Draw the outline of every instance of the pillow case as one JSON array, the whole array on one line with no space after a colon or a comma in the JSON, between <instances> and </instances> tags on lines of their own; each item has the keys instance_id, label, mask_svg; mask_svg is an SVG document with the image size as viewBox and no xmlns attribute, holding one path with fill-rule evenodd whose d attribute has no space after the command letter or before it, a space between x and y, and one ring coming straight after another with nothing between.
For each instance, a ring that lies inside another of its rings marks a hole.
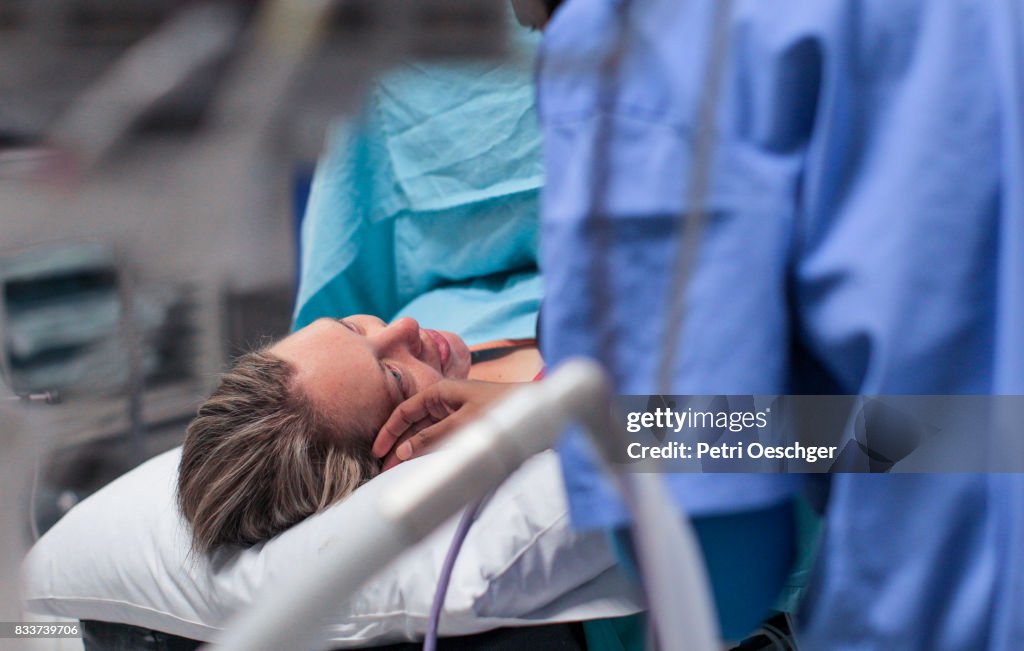
<instances>
[{"instance_id":1,"label":"pillow case","mask_svg":"<svg viewBox=\"0 0 1024 651\"><path fill-rule=\"evenodd\" d=\"M38 541L24 562L24 604L29 611L47 615L131 624L204 641L212 640L230 616L253 602L261 590L359 523L350 518L415 466L432 463L443 451L402 464L367 483L344 501L290 529L274 539L247 549L221 549L210 558L190 556L188 529L176 509L174 491L180 448L149 460L79 504ZM555 455L549 451L530 460L495 493L472 527L455 566L441 623L442 636L470 634L503 626L612 617L635 613L640 609L625 580L612 568L613 560L603 536L571 531ZM442 562L455 528L457 517L412 548L346 600L341 595L327 635L335 647L354 647L422 637Z\"/></svg>"}]
</instances>

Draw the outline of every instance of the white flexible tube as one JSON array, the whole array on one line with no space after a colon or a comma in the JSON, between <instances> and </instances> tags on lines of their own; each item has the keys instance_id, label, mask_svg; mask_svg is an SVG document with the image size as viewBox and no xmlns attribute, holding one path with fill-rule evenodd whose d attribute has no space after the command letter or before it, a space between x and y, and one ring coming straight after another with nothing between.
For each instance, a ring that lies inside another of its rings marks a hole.
<instances>
[{"instance_id":1,"label":"white flexible tube","mask_svg":"<svg viewBox=\"0 0 1024 651\"><path fill-rule=\"evenodd\" d=\"M717 618L704 562L695 533L685 517L668 498L660 474L638 473L623 475L624 490L634 522L633 538L651 614L661 649L684 649L692 651L717 651L722 648L718 633Z\"/></svg>"},{"instance_id":2,"label":"white flexible tube","mask_svg":"<svg viewBox=\"0 0 1024 651\"><path fill-rule=\"evenodd\" d=\"M606 388L594 404L576 413L578 419L583 423L602 459L606 470L615 480L633 521L633 541L659 648L668 650L717 651L721 648L716 613L705 565L695 533L687 518L675 506L666 490L656 464L648 459L628 467L614 462L631 442L622 429L615 427L618 422L609 404L610 398Z\"/></svg>"}]
</instances>

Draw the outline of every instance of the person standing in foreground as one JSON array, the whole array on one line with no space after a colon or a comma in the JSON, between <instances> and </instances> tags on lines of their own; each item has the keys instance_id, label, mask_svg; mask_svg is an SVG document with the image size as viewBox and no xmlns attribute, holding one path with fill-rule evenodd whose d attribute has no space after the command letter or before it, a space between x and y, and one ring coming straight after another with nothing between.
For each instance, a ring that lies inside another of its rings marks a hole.
<instances>
[{"instance_id":1,"label":"person standing in foreground","mask_svg":"<svg viewBox=\"0 0 1024 651\"><path fill-rule=\"evenodd\" d=\"M874 0L735 0L725 34L729 45L717 104L709 183L703 199L706 221L690 278L670 390L680 394L1024 394L1024 3L1014 0L945 2ZM694 145L713 31L714 0L568 0L546 24L538 76L538 104L544 138L546 181L542 196L542 267L546 282L541 342L549 368L576 354L602 359L621 393L653 394L679 215L687 213ZM1017 649L1024 638L1024 475L837 475L830 477L824 538L801 618L801 648L945 651ZM787 556L759 550L788 519L762 516L787 505L804 481L795 475L666 475L681 512L694 519L716 584L716 558L754 556L759 566L785 565ZM560 449L573 515L579 527L621 528L626 515L597 472L582 441L572 436ZM743 604L729 603L730 589L714 586L725 633L741 633L770 605L772 590L746 592ZM734 533L761 518L758 536L733 535L710 544L700 524L726 517Z\"/></svg>"}]
</instances>

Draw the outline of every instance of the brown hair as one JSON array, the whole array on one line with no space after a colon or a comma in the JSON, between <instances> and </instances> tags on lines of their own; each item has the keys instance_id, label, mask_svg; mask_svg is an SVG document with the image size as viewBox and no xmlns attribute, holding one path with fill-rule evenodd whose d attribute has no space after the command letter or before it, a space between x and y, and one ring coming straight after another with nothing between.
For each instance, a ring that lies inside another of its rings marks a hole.
<instances>
[{"instance_id":1,"label":"brown hair","mask_svg":"<svg viewBox=\"0 0 1024 651\"><path fill-rule=\"evenodd\" d=\"M264 350L243 354L230 371L224 374L212 395L203 403L187 431L178 474L178 504L186 520L191 524L194 551L206 553L223 544L251 545L270 538L345 497L379 471L379 462L372 456L370 438L363 435L339 436L339 423L331 423L295 385L293 366Z\"/></svg>"}]
</instances>

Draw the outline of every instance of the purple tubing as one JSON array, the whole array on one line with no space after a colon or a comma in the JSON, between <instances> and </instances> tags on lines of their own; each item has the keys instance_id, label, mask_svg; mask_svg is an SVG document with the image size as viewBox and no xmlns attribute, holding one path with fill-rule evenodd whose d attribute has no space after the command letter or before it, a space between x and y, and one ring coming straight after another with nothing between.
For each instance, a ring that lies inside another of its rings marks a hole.
<instances>
[{"instance_id":1,"label":"purple tubing","mask_svg":"<svg viewBox=\"0 0 1024 651\"><path fill-rule=\"evenodd\" d=\"M481 499L467 507L459 522L441 569L439 580L432 604L423 646L423 651L436 651L440 618L455 562L471 527L485 499Z\"/></svg>"}]
</instances>

